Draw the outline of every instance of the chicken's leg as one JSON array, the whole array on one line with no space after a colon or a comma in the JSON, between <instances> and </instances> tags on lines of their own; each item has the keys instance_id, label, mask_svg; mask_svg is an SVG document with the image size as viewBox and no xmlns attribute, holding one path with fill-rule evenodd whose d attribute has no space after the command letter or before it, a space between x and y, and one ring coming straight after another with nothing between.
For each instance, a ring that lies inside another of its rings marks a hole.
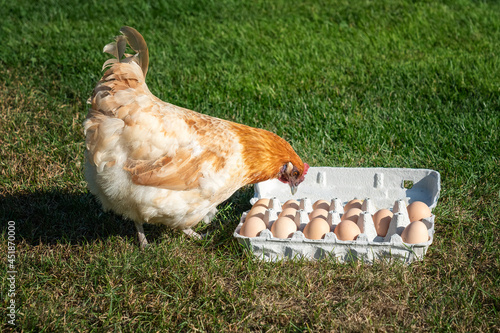
<instances>
[{"instance_id":1,"label":"chicken's leg","mask_svg":"<svg viewBox=\"0 0 500 333\"><path fill-rule=\"evenodd\" d=\"M135 226L137 231L137 234L141 250L144 250L148 245L148 243L146 237L144 233L143 224L141 223L135 222Z\"/></svg>"},{"instance_id":2,"label":"chicken's leg","mask_svg":"<svg viewBox=\"0 0 500 333\"><path fill-rule=\"evenodd\" d=\"M192 238L197 239L202 239L202 235L201 237L198 233L194 232L191 228L182 230L186 235Z\"/></svg>"}]
</instances>

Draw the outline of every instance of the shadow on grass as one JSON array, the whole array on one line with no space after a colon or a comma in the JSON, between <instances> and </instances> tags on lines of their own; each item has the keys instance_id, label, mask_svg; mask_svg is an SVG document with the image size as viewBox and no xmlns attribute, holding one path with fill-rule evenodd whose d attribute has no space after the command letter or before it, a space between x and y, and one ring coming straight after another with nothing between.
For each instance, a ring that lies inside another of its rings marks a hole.
<instances>
[{"instance_id":1,"label":"shadow on grass","mask_svg":"<svg viewBox=\"0 0 500 333\"><path fill-rule=\"evenodd\" d=\"M31 245L63 243L77 244L91 242L99 239L103 240L112 236L129 237L137 244L136 231L133 222L110 212L104 212L98 202L91 193L57 191L50 191L4 195L0 196L0 219L3 227L0 232L5 232L8 221L14 221L16 230L16 240L22 240ZM163 226L144 224L146 236L149 242L153 243L161 237L175 237L182 233L175 231ZM221 206L228 207L235 214L248 204L248 190L236 194ZM213 224L204 228L203 232L212 231L220 226L220 222L216 219ZM231 237L230 230L218 236L218 242L223 241L221 238Z\"/></svg>"},{"instance_id":2,"label":"shadow on grass","mask_svg":"<svg viewBox=\"0 0 500 333\"><path fill-rule=\"evenodd\" d=\"M73 243L90 242L97 239L103 239L115 235L135 237L133 223L111 213L104 213L98 203L91 194L87 194L58 191L38 192L5 195L0 197L2 207L1 218L2 222L14 221L16 229L16 240L23 240L32 245L37 245L41 243L48 244L59 242Z\"/></svg>"}]
</instances>

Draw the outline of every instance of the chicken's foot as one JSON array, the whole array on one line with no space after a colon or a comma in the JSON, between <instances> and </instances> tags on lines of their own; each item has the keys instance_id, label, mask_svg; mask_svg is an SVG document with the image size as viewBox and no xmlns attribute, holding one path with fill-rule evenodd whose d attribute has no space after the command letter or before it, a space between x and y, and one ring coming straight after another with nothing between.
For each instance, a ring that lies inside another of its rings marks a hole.
<instances>
[{"instance_id":1,"label":"chicken's foot","mask_svg":"<svg viewBox=\"0 0 500 333\"><path fill-rule=\"evenodd\" d=\"M139 243L141 250L144 250L148 245L148 243L146 237L144 233L143 224L141 223L135 222L135 226L137 231L137 235L138 237Z\"/></svg>"},{"instance_id":2,"label":"chicken's foot","mask_svg":"<svg viewBox=\"0 0 500 333\"><path fill-rule=\"evenodd\" d=\"M188 237L196 239L202 239L202 236L195 232L190 228L188 229L181 230L188 236Z\"/></svg>"}]
</instances>

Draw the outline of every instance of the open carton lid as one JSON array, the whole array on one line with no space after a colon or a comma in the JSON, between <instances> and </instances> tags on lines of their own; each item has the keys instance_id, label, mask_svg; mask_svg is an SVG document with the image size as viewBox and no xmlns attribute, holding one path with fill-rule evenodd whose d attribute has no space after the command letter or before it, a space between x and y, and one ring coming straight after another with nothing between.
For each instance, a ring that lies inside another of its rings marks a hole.
<instances>
[{"instance_id":1,"label":"open carton lid","mask_svg":"<svg viewBox=\"0 0 500 333\"><path fill-rule=\"evenodd\" d=\"M346 168L324 167L310 167L304 181L299 185L297 193L292 197L289 186L275 179L256 184L254 197L251 201L252 205L258 198L269 198L276 197L282 202L292 199L308 198L313 202L320 199L327 199L340 198L343 204L355 198L362 199L370 198L378 209L391 208L395 201L401 199L409 204L415 201L421 201L427 204L432 210L437 204L440 191L440 172L428 169L391 168Z\"/></svg>"}]
</instances>

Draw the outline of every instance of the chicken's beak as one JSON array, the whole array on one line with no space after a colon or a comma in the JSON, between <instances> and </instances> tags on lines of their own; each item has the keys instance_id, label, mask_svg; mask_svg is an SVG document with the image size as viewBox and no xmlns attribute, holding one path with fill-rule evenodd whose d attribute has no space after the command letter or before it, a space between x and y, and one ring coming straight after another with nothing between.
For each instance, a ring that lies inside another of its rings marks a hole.
<instances>
[{"instance_id":1,"label":"chicken's beak","mask_svg":"<svg viewBox=\"0 0 500 333\"><path fill-rule=\"evenodd\" d=\"M295 185L291 183L290 184L289 183L292 195L295 195L296 191L297 193L298 185Z\"/></svg>"}]
</instances>

